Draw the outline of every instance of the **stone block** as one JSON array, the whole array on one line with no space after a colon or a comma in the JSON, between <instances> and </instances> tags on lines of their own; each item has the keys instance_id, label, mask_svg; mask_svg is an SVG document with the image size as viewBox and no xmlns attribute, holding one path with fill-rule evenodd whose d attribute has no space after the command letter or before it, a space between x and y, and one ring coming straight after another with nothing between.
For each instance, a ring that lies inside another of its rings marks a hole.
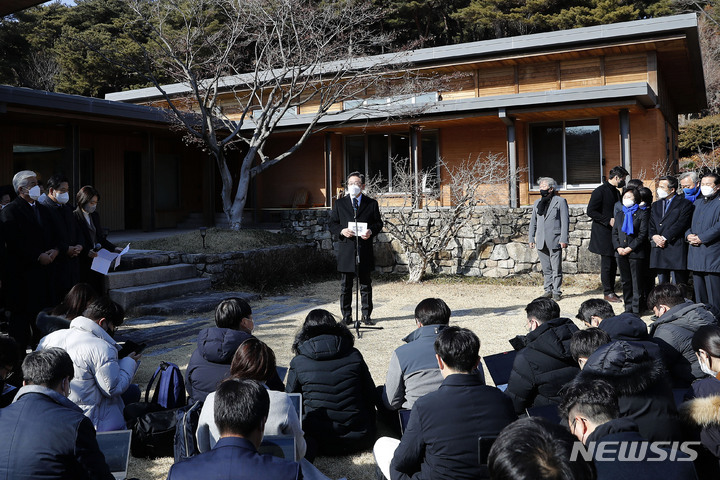
<instances>
[{"instance_id":1,"label":"stone block","mask_svg":"<svg viewBox=\"0 0 720 480\"><path fill-rule=\"evenodd\" d=\"M393 251L389 243L381 243L377 242L373 245L373 249L375 260L375 264L379 266L392 266L395 260Z\"/></svg>"},{"instance_id":2,"label":"stone block","mask_svg":"<svg viewBox=\"0 0 720 480\"><path fill-rule=\"evenodd\" d=\"M509 254L505 245L499 242L494 248L490 257L491 260L495 260L497 261L501 260L505 260L509 258Z\"/></svg>"}]
</instances>

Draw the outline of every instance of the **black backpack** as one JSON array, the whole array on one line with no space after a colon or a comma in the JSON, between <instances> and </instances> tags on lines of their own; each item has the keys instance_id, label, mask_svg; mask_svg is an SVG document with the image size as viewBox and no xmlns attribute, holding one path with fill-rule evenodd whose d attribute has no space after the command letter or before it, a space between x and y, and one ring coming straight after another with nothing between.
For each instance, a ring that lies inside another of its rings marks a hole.
<instances>
[{"instance_id":1,"label":"black backpack","mask_svg":"<svg viewBox=\"0 0 720 480\"><path fill-rule=\"evenodd\" d=\"M183 408L176 409L176 425L174 441L174 458L176 463L196 455L200 453L197 445L196 434L199 422L199 418L203 405L203 401L198 401L194 404Z\"/></svg>"}]
</instances>

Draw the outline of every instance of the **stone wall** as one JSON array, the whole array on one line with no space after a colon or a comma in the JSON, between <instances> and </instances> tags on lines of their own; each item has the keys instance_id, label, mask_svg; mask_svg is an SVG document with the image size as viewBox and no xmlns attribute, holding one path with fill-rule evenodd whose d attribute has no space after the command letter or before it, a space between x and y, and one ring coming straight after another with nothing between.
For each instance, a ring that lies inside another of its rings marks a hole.
<instances>
[{"instance_id":1,"label":"stone wall","mask_svg":"<svg viewBox=\"0 0 720 480\"><path fill-rule=\"evenodd\" d=\"M433 273L456 274L491 277L504 277L541 270L536 250L528 248L527 238L531 206L518 208L484 207L479 209L472 224L465 227L429 267ZM585 213L585 206L570 207L570 222L569 245L563 254L563 269L565 273L599 273L599 256L588 252L591 226L591 221ZM313 242L320 249L331 251L337 247L326 227L330 214L330 210L294 210L283 212L281 224L283 231ZM408 260L399 242L386 232L377 235L374 247L377 272L404 274L408 272ZM382 213L386 218L394 215L393 208L382 208ZM418 216L418 223L427 222L430 212Z\"/></svg>"}]
</instances>

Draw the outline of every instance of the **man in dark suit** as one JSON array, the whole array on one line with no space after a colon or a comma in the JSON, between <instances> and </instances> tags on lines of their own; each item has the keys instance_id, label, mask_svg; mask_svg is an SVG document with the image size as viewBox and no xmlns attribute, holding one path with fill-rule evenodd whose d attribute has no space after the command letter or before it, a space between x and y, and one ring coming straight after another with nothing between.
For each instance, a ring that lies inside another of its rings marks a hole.
<instances>
[{"instance_id":1,"label":"man in dark suit","mask_svg":"<svg viewBox=\"0 0 720 480\"><path fill-rule=\"evenodd\" d=\"M659 180L657 192L658 201L652 204L648 235L651 241L650 262L650 268L655 269L658 279L658 284L671 282L676 283L686 284L688 280L687 265L687 244L684 237L685 231L689 228L692 217L693 203L687 199L677 195L678 181L675 176L665 176Z\"/></svg>"},{"instance_id":2,"label":"man in dark suit","mask_svg":"<svg viewBox=\"0 0 720 480\"><path fill-rule=\"evenodd\" d=\"M569 239L569 214L567 201L557 195L555 179L548 177L540 177L538 183L540 188L541 198L534 203L529 228L529 246L537 249L544 277L544 296L559 301L561 297L562 273L562 250L567 248Z\"/></svg>"},{"instance_id":3,"label":"man in dark suit","mask_svg":"<svg viewBox=\"0 0 720 480\"><path fill-rule=\"evenodd\" d=\"M170 470L167 480L194 480L200 478L221 478L227 480L255 480L261 478L277 480L303 479L299 463L261 454L257 450L261 443L270 405L269 396L265 387L257 381L241 379L230 379L221 383L215 393L214 408L214 420L220 432L220 438L212 450L173 465Z\"/></svg>"},{"instance_id":4,"label":"man in dark suit","mask_svg":"<svg viewBox=\"0 0 720 480\"><path fill-rule=\"evenodd\" d=\"M592 220L591 238L588 250L601 256L601 280L603 287L605 300L617 303L621 301L614 291L615 280L617 271L617 265L615 257L615 251L612 244L612 228L614 224L614 207L616 202L620 201L620 194L618 190L625 186L625 177L629 175L627 171L619 165L610 170L607 181L593 191L587 209L587 214Z\"/></svg>"},{"instance_id":5,"label":"man in dark suit","mask_svg":"<svg viewBox=\"0 0 720 480\"><path fill-rule=\"evenodd\" d=\"M336 201L330 216L329 225L330 232L338 238L337 267L342 276L340 301L343 320L346 324L352 324L352 291L356 268L356 240L359 247L358 255L359 259L358 269L362 307L362 319L365 324L372 325L371 315L373 311L371 278L370 274L374 267L373 238L382 231L383 223L377 201L367 196L362 194L365 187L364 175L358 172L352 172L347 179L347 187L349 194ZM366 225L367 229L356 238L354 231L354 225L355 221Z\"/></svg>"},{"instance_id":6,"label":"man in dark suit","mask_svg":"<svg viewBox=\"0 0 720 480\"><path fill-rule=\"evenodd\" d=\"M417 400L413 406L408 425L400 441L386 437L379 439L373 450L378 466L386 478L394 480L440 478L467 479L488 478L487 468L478 463L478 436L493 437L517 419L511 400L495 387L486 386L475 372L480 360L479 354L480 340L471 330L450 325L438 333L434 345L437 361L444 380L437 391L426 394Z\"/></svg>"},{"instance_id":7,"label":"man in dark suit","mask_svg":"<svg viewBox=\"0 0 720 480\"><path fill-rule=\"evenodd\" d=\"M13 179L13 186L19 196L0 212L0 217L6 242L7 262L3 284L6 291L7 308L11 311L10 332L22 349L31 343L30 329L34 328L36 315L41 309L52 305L52 281L50 267L59 253L53 219L47 208L36 201L40 195L36 174L27 170L18 172Z\"/></svg>"}]
</instances>

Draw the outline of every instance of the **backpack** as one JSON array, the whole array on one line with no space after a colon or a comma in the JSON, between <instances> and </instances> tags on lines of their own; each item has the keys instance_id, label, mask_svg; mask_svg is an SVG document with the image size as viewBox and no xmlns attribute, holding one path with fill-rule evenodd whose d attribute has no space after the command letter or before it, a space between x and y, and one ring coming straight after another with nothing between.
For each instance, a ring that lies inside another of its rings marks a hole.
<instances>
[{"instance_id":1,"label":"backpack","mask_svg":"<svg viewBox=\"0 0 720 480\"><path fill-rule=\"evenodd\" d=\"M156 378L158 379L157 385L153 394L151 402L156 403L164 408L169 409L185 406L186 402L186 397L185 384L180 369L176 364L168 362L162 362L151 378L147 385L145 398L147 402L147 398Z\"/></svg>"},{"instance_id":2,"label":"backpack","mask_svg":"<svg viewBox=\"0 0 720 480\"><path fill-rule=\"evenodd\" d=\"M153 403L146 403L147 411L134 419L134 423L127 425L132 429L131 444L131 452L134 457L141 458L173 457L176 422L177 409L164 409ZM139 404L130 404L125 410L127 416L130 409L128 407L143 407Z\"/></svg>"},{"instance_id":3,"label":"backpack","mask_svg":"<svg viewBox=\"0 0 720 480\"><path fill-rule=\"evenodd\" d=\"M176 463L196 455L200 453L197 444L196 434L199 422L199 418L203 405L203 401L198 401L193 404L176 410L176 425L174 443L174 458Z\"/></svg>"}]
</instances>

